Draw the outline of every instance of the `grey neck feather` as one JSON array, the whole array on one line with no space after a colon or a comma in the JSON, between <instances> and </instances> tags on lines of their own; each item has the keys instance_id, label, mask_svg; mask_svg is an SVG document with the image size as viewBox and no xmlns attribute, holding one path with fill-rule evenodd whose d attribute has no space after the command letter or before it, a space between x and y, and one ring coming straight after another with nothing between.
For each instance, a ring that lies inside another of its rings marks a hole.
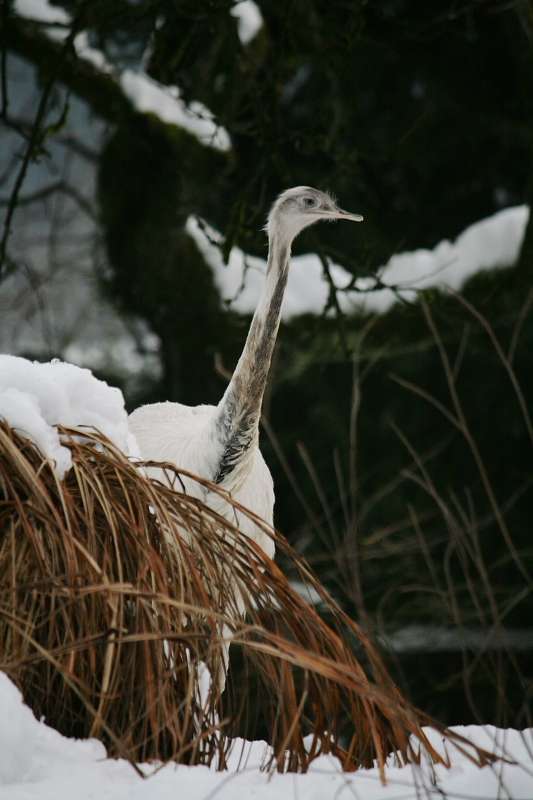
<instances>
[{"instance_id":1,"label":"grey neck feather","mask_svg":"<svg viewBox=\"0 0 533 800\"><path fill-rule=\"evenodd\" d=\"M215 418L215 436L223 444L223 452L213 478L216 483L223 483L257 442L262 403L280 320L282 302L287 281L290 257L290 243L274 233L270 237L266 281L261 297L254 313L244 348L229 384L218 406Z\"/></svg>"}]
</instances>

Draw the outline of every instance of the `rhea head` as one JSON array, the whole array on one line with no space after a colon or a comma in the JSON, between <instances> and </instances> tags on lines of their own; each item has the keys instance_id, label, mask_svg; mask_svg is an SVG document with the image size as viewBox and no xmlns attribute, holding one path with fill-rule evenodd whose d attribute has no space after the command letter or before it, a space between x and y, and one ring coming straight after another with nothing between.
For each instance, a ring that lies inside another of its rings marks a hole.
<instances>
[{"instance_id":1,"label":"rhea head","mask_svg":"<svg viewBox=\"0 0 533 800\"><path fill-rule=\"evenodd\" d=\"M345 211L339 208L331 195L311 187L301 186L288 189L280 194L274 203L269 213L266 228L269 238L278 237L288 244L305 228L321 220L334 220L343 219L358 222L363 221L363 216Z\"/></svg>"}]
</instances>

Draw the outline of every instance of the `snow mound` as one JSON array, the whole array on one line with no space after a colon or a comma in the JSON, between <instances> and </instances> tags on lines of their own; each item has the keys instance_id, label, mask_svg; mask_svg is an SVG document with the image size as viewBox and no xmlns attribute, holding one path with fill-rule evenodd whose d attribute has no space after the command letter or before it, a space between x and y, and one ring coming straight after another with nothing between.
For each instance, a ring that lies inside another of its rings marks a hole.
<instances>
[{"instance_id":1,"label":"snow mound","mask_svg":"<svg viewBox=\"0 0 533 800\"><path fill-rule=\"evenodd\" d=\"M307 774L268 774L259 769L269 754L269 746L264 742L247 742L236 739L229 755L229 770L222 772L203 766L145 764L139 766L147 779L143 781L128 762L107 758L103 745L93 739L83 741L66 738L36 719L24 704L20 693L5 674L0 673L0 800L91 800L168 800L179 797L200 800L216 796L218 800L233 800L237 797L254 797L260 800L283 800L301 797L329 800L346 797L363 798L370 800L412 800L422 797L467 797L471 800L524 799L533 797L533 730L521 731L472 726L453 729L488 750L501 753L516 763L497 762L494 766L480 769L455 750L451 753L452 767L390 767L386 772L387 784L382 786L377 769L361 770L355 773L341 773L338 760L324 755L313 762ZM427 729L434 746L439 747L439 736Z\"/></svg>"},{"instance_id":2,"label":"snow mound","mask_svg":"<svg viewBox=\"0 0 533 800\"><path fill-rule=\"evenodd\" d=\"M105 747L96 740L77 741L65 738L42 722L38 722L31 711L23 702L21 693L3 672L0 672L0 707L3 711L0 715L0 797L10 797L9 790L4 795L1 786L36 782L62 764L73 766L87 760L100 760L106 757Z\"/></svg>"},{"instance_id":3,"label":"snow mound","mask_svg":"<svg viewBox=\"0 0 533 800\"><path fill-rule=\"evenodd\" d=\"M33 362L17 356L0 355L0 416L19 432L35 442L45 457L56 463L54 469L58 478L62 479L71 466L71 452L61 444L56 425L62 425L82 430L86 428L95 429L103 433L126 455L138 456L138 447L128 428L127 416L121 391L96 378L89 370L56 360L47 363Z\"/></svg>"}]
</instances>

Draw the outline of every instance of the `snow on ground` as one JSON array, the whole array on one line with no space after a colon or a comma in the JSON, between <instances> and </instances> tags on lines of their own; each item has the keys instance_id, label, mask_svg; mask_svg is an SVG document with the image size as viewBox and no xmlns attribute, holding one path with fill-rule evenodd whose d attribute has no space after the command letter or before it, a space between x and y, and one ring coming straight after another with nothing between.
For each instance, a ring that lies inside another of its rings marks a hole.
<instances>
[{"instance_id":1,"label":"snow on ground","mask_svg":"<svg viewBox=\"0 0 533 800\"><path fill-rule=\"evenodd\" d=\"M90 46L86 32L80 32L73 42L79 58L89 62L97 69L116 81L134 108L143 113L153 113L166 123L175 125L186 130L197 138L202 144L221 151L228 151L231 147L229 135L222 126L217 124L211 112L202 104L196 101L188 105L181 99L179 87L163 85L152 79L143 71L124 70L120 72L109 62L101 51ZM48 0L14 0L14 10L18 16L48 24L43 29L48 37L57 41L62 41L69 35L71 18L64 10L52 5ZM242 24L248 33L252 25L252 12L245 8L241 16Z\"/></svg>"},{"instance_id":2,"label":"snow on ground","mask_svg":"<svg viewBox=\"0 0 533 800\"><path fill-rule=\"evenodd\" d=\"M373 278L361 278L356 281L354 291L337 293L337 298L342 310L346 313L362 310L380 313L386 312L401 297L412 301L416 296L416 291L423 288L438 287L459 290L469 278L481 270L514 265L518 257L530 211L525 205L505 209L468 227L452 242L443 239L433 250L423 249L394 255L387 264L377 270L381 281L388 286L397 287L397 291L383 289L361 294L374 285ZM228 264L224 264L219 247L214 243L221 239L216 231L190 217L186 226L213 270L216 283L222 297L232 309L240 313L253 313L262 287L266 264L264 259L248 256L235 247L231 251ZM321 314L325 308L330 288L325 278L319 256L312 254L292 258L282 315L286 320L303 313ZM342 289L350 284L352 276L339 265L331 265L330 272L336 287ZM356 252L359 229L354 236L354 252Z\"/></svg>"},{"instance_id":3,"label":"snow on ground","mask_svg":"<svg viewBox=\"0 0 533 800\"><path fill-rule=\"evenodd\" d=\"M55 463L55 472L60 480L72 465L70 451L62 445L55 425L60 424L81 429L86 428L97 429L113 441L120 450L129 455L138 456L138 450L135 440L129 431L123 396L121 391L94 377L89 370L56 360L46 363L33 362L17 356L0 355L0 418L6 419L10 425L36 443L44 455Z\"/></svg>"},{"instance_id":4,"label":"snow on ground","mask_svg":"<svg viewBox=\"0 0 533 800\"><path fill-rule=\"evenodd\" d=\"M414 800L418 798L485 800L499 799L526 800L533 798L533 731L502 730L491 727L460 727L455 730L493 752L503 753L518 763L510 764L500 762L480 770L459 753L452 756L452 768L436 767L433 772L429 768L391 767L387 769L387 786L381 784L377 769L363 770L356 773L342 773L335 758L323 756L314 761L308 774L269 774L259 769L269 751L265 742L248 743L243 755L243 740L235 740L229 771L221 772L202 766L190 767L182 765L139 765L146 778L141 778L127 761L108 759L103 745L97 741L68 739L35 718L29 708L22 703L21 695L5 674L0 675L0 800L156 800L212 800L234 800L239 797L260 800L352 800ZM441 738L431 731L432 742L443 748Z\"/></svg>"}]
</instances>

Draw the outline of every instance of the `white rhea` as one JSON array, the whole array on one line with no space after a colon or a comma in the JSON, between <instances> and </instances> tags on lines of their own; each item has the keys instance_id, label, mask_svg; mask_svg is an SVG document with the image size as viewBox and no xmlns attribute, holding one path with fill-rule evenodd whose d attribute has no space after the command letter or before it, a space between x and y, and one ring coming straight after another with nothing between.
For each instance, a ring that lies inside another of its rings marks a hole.
<instances>
[{"instance_id":1,"label":"white rhea","mask_svg":"<svg viewBox=\"0 0 533 800\"><path fill-rule=\"evenodd\" d=\"M259 427L262 403L281 315L282 302L288 275L292 241L303 229L320 220L344 219L362 222L362 216L341 210L329 195L309 187L297 187L286 190L278 197L270 211L266 228L269 244L266 279L262 293L252 319L245 345L229 384L218 406L204 405L193 407L173 402L156 403L139 407L129 417L130 428L137 440L143 460L168 461L214 483L228 491L238 503L252 511L271 526L273 522L274 492L272 477L259 449ZM202 499L205 504L227 519L258 544L271 559L274 555L274 541L246 515L236 514L233 506L217 493L205 490L197 483L184 478L183 483L188 492ZM232 631L228 623L221 625L221 665L212 689L219 693L224 690ZM243 617L244 604L236 587L229 615ZM196 684L200 688L207 666L201 662L196 667ZM169 481L164 471L152 469L151 473L160 480ZM198 700L203 707L205 701L199 688Z\"/></svg>"}]
</instances>

